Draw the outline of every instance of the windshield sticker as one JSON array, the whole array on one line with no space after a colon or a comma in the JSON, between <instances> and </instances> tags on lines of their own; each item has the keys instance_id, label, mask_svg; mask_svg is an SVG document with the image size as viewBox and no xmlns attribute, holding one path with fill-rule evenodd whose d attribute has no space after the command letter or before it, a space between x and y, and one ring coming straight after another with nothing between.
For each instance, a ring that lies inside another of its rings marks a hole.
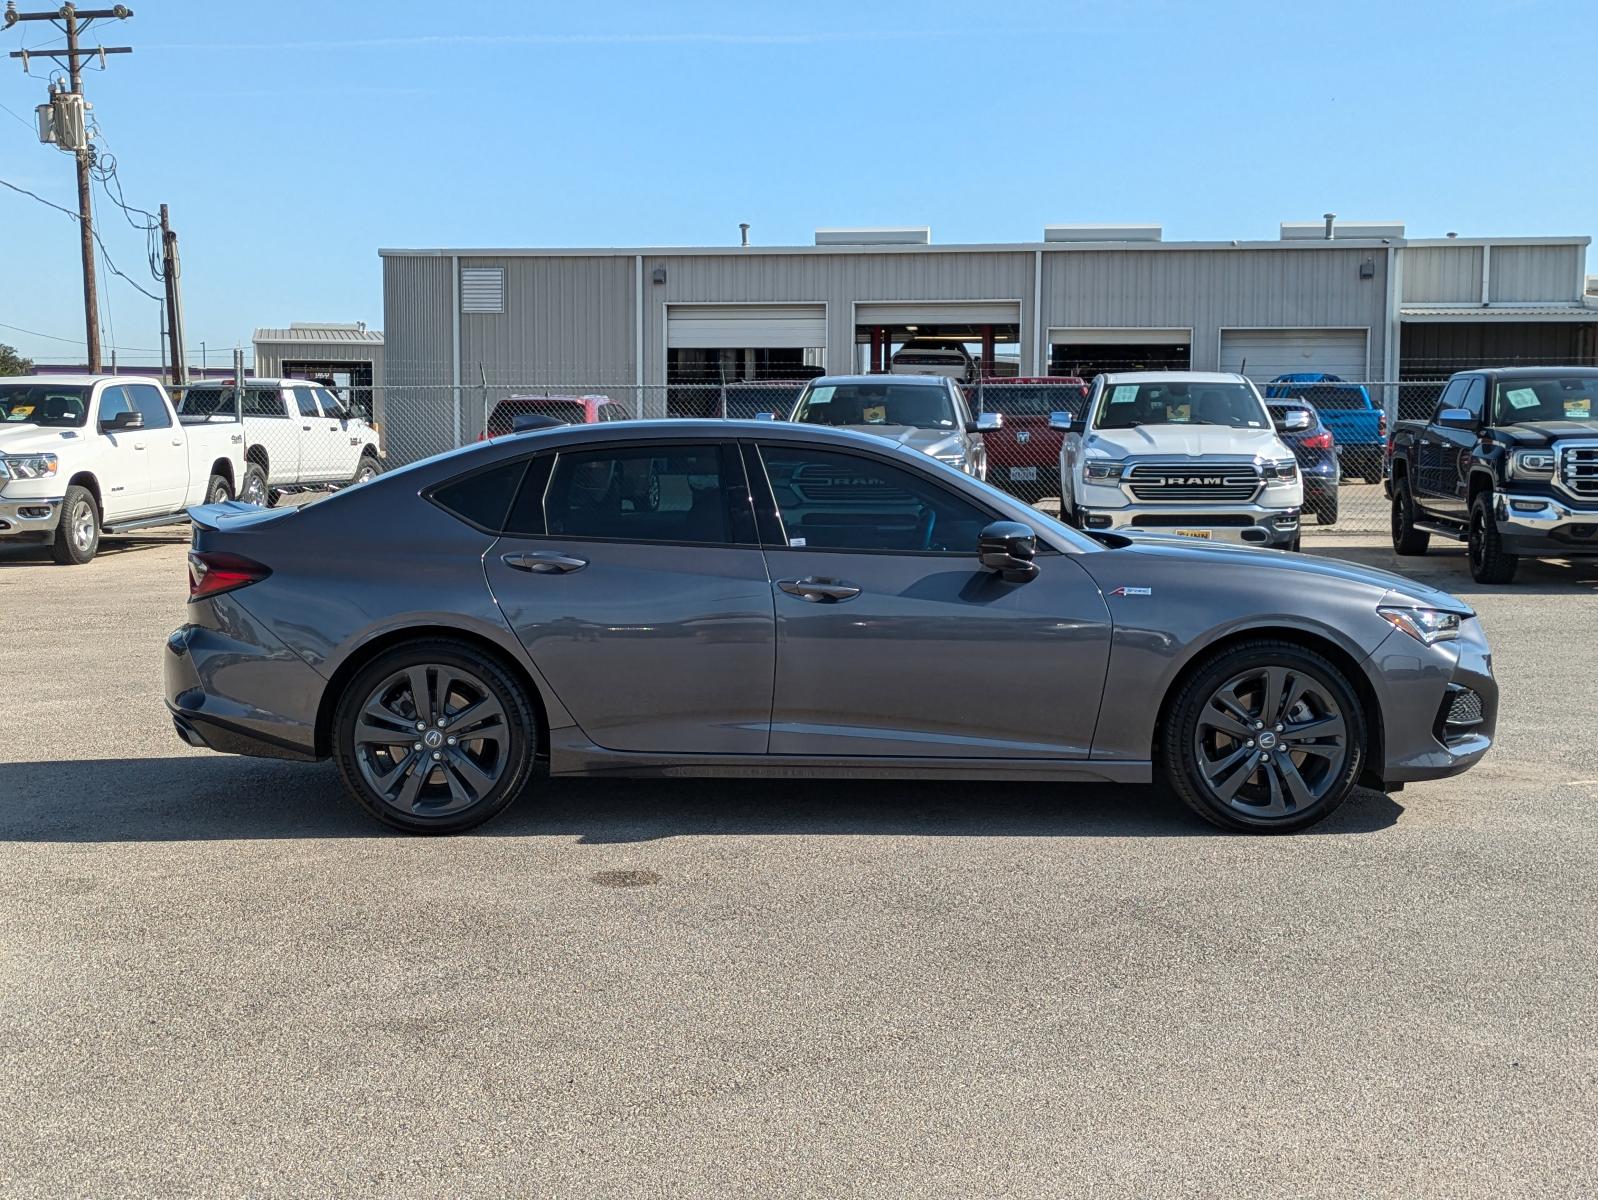
<instances>
[{"instance_id":1,"label":"windshield sticker","mask_svg":"<svg viewBox=\"0 0 1598 1200\"><path fill-rule=\"evenodd\" d=\"M1540 400L1534 388L1514 388L1505 390L1504 396L1515 410L1523 410L1540 407Z\"/></svg>"},{"instance_id":2,"label":"windshield sticker","mask_svg":"<svg viewBox=\"0 0 1598 1200\"><path fill-rule=\"evenodd\" d=\"M867 424L879 424L886 423L886 405L870 405L862 408L862 421Z\"/></svg>"},{"instance_id":3,"label":"windshield sticker","mask_svg":"<svg viewBox=\"0 0 1598 1200\"><path fill-rule=\"evenodd\" d=\"M1183 403L1169 408L1167 414L1167 420L1173 423L1189 423L1192 419L1190 403Z\"/></svg>"},{"instance_id":4,"label":"windshield sticker","mask_svg":"<svg viewBox=\"0 0 1598 1200\"><path fill-rule=\"evenodd\" d=\"M1115 387L1109 403L1116 404L1135 403L1137 397L1138 385L1119 385Z\"/></svg>"},{"instance_id":5,"label":"windshield sticker","mask_svg":"<svg viewBox=\"0 0 1598 1200\"><path fill-rule=\"evenodd\" d=\"M790 547L798 548L802 548L806 546L806 539L803 537L794 537L789 539L788 543Z\"/></svg>"},{"instance_id":6,"label":"windshield sticker","mask_svg":"<svg viewBox=\"0 0 1598 1200\"><path fill-rule=\"evenodd\" d=\"M33 405L19 405L10 409L7 415L7 420L16 421L23 421L33 413L34 409Z\"/></svg>"},{"instance_id":7,"label":"windshield sticker","mask_svg":"<svg viewBox=\"0 0 1598 1200\"><path fill-rule=\"evenodd\" d=\"M1564 400L1564 414L1567 419L1591 419L1591 402L1589 398Z\"/></svg>"}]
</instances>

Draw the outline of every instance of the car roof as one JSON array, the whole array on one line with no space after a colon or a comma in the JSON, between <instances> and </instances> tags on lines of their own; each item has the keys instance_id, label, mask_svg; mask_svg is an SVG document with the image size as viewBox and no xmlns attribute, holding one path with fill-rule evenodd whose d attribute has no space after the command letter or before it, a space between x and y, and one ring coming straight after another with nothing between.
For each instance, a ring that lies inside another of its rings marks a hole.
<instances>
[{"instance_id":1,"label":"car roof","mask_svg":"<svg viewBox=\"0 0 1598 1200\"><path fill-rule=\"evenodd\" d=\"M976 382L982 385L1011 384L1044 384L1086 386L1087 380L1076 376L984 376Z\"/></svg>"},{"instance_id":2,"label":"car roof","mask_svg":"<svg viewBox=\"0 0 1598 1200\"><path fill-rule=\"evenodd\" d=\"M1518 365L1506 367L1484 367L1460 374L1492 374L1507 378L1519 378L1557 374L1582 377L1598 376L1598 366L1558 365L1536 366L1524 366Z\"/></svg>"},{"instance_id":3,"label":"car roof","mask_svg":"<svg viewBox=\"0 0 1598 1200\"><path fill-rule=\"evenodd\" d=\"M1236 373L1204 372L1184 370L1154 371L1105 373L1099 377L1107 384L1155 383L1164 382L1214 383L1249 383L1245 376Z\"/></svg>"},{"instance_id":4,"label":"car roof","mask_svg":"<svg viewBox=\"0 0 1598 1200\"><path fill-rule=\"evenodd\" d=\"M900 385L938 387L946 387L949 381L944 376L926 375L855 374L821 376L807 382L817 386L833 386L846 384L889 383Z\"/></svg>"},{"instance_id":5,"label":"car roof","mask_svg":"<svg viewBox=\"0 0 1598 1200\"><path fill-rule=\"evenodd\" d=\"M154 376L132 375L91 375L52 374L48 375L13 376L0 378L0 384L36 384L48 386L86 386L98 383L137 383L164 386L159 378Z\"/></svg>"}]
</instances>

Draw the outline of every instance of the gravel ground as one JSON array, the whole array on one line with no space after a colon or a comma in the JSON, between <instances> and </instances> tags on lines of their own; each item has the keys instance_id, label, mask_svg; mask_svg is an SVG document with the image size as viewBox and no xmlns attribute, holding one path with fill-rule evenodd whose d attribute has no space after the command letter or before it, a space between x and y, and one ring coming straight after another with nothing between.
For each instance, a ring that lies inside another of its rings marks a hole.
<instances>
[{"instance_id":1,"label":"gravel ground","mask_svg":"<svg viewBox=\"0 0 1598 1200\"><path fill-rule=\"evenodd\" d=\"M1504 688L1499 747L1462 779L1357 796L1312 834L1267 840L1220 834L1152 790L991 785L590 782L540 786L479 835L421 841L383 832L341 797L332 768L249 761L188 749L173 737L158 693L163 634L182 620L184 536L174 533L119 543L85 569L0 550L0 663L10 719L0 769L0 1190L15 1196L418 1195L1593 1196L1598 1189L1598 746L1590 729L1598 563L1527 565L1517 586L1480 592L1455 548L1399 564L1375 537L1311 537L1312 551L1403 569L1478 603Z\"/></svg>"}]
</instances>

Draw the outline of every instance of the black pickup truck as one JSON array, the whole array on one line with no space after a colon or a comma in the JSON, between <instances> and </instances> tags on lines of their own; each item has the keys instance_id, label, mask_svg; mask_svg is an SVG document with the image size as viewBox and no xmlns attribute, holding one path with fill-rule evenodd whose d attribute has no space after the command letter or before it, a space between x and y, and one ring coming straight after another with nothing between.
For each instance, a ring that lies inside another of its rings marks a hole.
<instances>
[{"instance_id":1,"label":"black pickup truck","mask_svg":"<svg viewBox=\"0 0 1598 1200\"><path fill-rule=\"evenodd\" d=\"M1468 543L1472 576L1480 583L1509 583L1521 557L1598 557L1598 367L1489 368L1452 375L1429 421L1398 421L1390 438L1386 491L1392 502L1392 537L1399 555L1424 555L1433 534Z\"/></svg>"}]
</instances>

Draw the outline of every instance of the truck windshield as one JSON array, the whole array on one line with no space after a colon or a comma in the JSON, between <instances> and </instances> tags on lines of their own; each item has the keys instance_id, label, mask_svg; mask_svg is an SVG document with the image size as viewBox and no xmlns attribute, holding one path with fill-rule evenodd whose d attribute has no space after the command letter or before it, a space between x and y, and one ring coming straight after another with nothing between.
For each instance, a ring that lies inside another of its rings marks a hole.
<instances>
[{"instance_id":1,"label":"truck windshield","mask_svg":"<svg viewBox=\"0 0 1598 1200\"><path fill-rule=\"evenodd\" d=\"M1085 404L1086 385L1056 384L985 384L974 392L967 393L984 411L999 413L1009 416L1047 416L1056 411L1067 411L1079 417Z\"/></svg>"},{"instance_id":2,"label":"truck windshield","mask_svg":"<svg viewBox=\"0 0 1598 1200\"><path fill-rule=\"evenodd\" d=\"M64 428L83 427L87 421L90 390L88 386L0 383L0 424L30 424L43 427Z\"/></svg>"},{"instance_id":3,"label":"truck windshield","mask_svg":"<svg viewBox=\"0 0 1598 1200\"><path fill-rule=\"evenodd\" d=\"M889 426L947 429L956 428L955 412L948 392L941 386L882 383L861 383L816 386L807 392L795 413L794 421L833 426Z\"/></svg>"},{"instance_id":4,"label":"truck windshield","mask_svg":"<svg viewBox=\"0 0 1598 1200\"><path fill-rule=\"evenodd\" d=\"M1544 377L1522 377L1500 381L1497 385L1495 404L1496 422L1500 424L1573 420L1590 421L1598 410L1598 376L1550 376Z\"/></svg>"},{"instance_id":5,"label":"truck windshield","mask_svg":"<svg viewBox=\"0 0 1598 1200\"><path fill-rule=\"evenodd\" d=\"M1105 387L1093 420L1096 429L1123 429L1146 425L1206 425L1252 429L1268 428L1268 420L1262 403L1247 384L1226 382L1161 381L1145 383L1116 384Z\"/></svg>"}]
</instances>

